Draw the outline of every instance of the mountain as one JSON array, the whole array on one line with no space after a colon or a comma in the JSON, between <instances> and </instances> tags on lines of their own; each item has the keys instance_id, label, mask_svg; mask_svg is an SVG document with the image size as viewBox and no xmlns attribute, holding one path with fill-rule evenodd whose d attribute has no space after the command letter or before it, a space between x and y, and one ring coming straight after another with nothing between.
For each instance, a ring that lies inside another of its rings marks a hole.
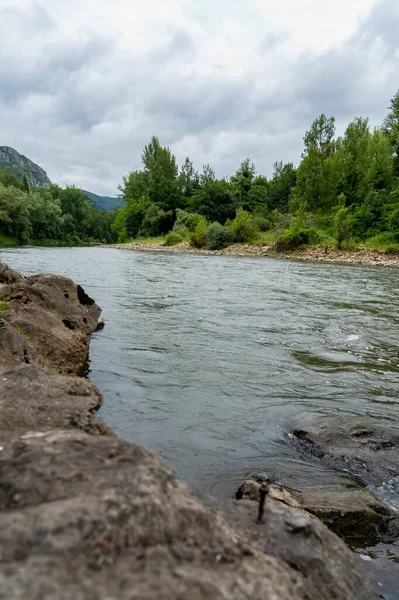
<instances>
[{"instance_id":1,"label":"mountain","mask_svg":"<svg viewBox=\"0 0 399 600\"><path fill-rule=\"evenodd\" d=\"M26 173L27 179L30 186L47 187L51 182L45 171L39 166L26 157L20 154L13 148L6 146L0 146L0 171L5 167L10 167L13 174L17 177L22 180L24 174Z\"/></svg>"},{"instance_id":2,"label":"mountain","mask_svg":"<svg viewBox=\"0 0 399 600\"><path fill-rule=\"evenodd\" d=\"M91 200L96 208L100 208L107 211L111 211L122 206L122 199L117 197L99 196L91 192L84 190L82 190Z\"/></svg>"}]
</instances>

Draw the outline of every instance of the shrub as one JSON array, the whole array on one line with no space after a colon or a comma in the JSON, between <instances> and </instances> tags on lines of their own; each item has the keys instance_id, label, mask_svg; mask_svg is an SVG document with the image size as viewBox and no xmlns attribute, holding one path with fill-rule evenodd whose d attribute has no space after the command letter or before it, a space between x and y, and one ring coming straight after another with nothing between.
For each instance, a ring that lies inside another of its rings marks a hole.
<instances>
[{"instance_id":1,"label":"shrub","mask_svg":"<svg viewBox=\"0 0 399 600\"><path fill-rule=\"evenodd\" d=\"M273 248L278 251L291 250L309 244L317 244L323 241L323 237L319 231L315 228L300 229L296 228L297 229L286 229L276 241Z\"/></svg>"},{"instance_id":2,"label":"shrub","mask_svg":"<svg viewBox=\"0 0 399 600\"><path fill-rule=\"evenodd\" d=\"M269 231L272 227L272 222L268 219L264 217L259 215L255 215L253 218L255 225L260 232L264 232Z\"/></svg>"},{"instance_id":3,"label":"shrub","mask_svg":"<svg viewBox=\"0 0 399 600\"><path fill-rule=\"evenodd\" d=\"M349 233L347 214L347 209L342 207L337 212L335 216L336 238L338 250L339 248L340 250L344 242L347 242L350 236Z\"/></svg>"},{"instance_id":4,"label":"shrub","mask_svg":"<svg viewBox=\"0 0 399 600\"><path fill-rule=\"evenodd\" d=\"M206 243L205 244L206 249L211 250L217 250L222 249L226 247L231 243L232 239L232 233L230 227L222 226L219 222L215 222L208 226L205 232Z\"/></svg>"},{"instance_id":5,"label":"shrub","mask_svg":"<svg viewBox=\"0 0 399 600\"><path fill-rule=\"evenodd\" d=\"M172 232L168 233L165 239L164 245L167 246L173 246L178 244L182 242L184 240L183 239L180 234L174 231L170 231Z\"/></svg>"},{"instance_id":6,"label":"shrub","mask_svg":"<svg viewBox=\"0 0 399 600\"><path fill-rule=\"evenodd\" d=\"M174 229L181 227L185 227L187 229L191 232L194 232L196 227L201 221L204 217L197 213L191 213L178 208L176 211L176 219Z\"/></svg>"},{"instance_id":7,"label":"shrub","mask_svg":"<svg viewBox=\"0 0 399 600\"><path fill-rule=\"evenodd\" d=\"M231 230L233 242L242 243L251 242L257 237L259 230L255 220L250 213L241 209L237 209L235 220L228 220L225 225Z\"/></svg>"},{"instance_id":8,"label":"shrub","mask_svg":"<svg viewBox=\"0 0 399 600\"><path fill-rule=\"evenodd\" d=\"M206 231L208 223L204 216L197 224L193 232L190 236L190 245L197 248L201 248L205 246L206 242Z\"/></svg>"}]
</instances>

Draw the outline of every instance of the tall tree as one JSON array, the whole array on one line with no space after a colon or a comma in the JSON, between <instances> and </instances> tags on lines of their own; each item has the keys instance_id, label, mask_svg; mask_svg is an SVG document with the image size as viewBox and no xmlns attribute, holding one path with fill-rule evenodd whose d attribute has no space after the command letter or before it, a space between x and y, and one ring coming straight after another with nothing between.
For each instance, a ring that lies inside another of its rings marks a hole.
<instances>
[{"instance_id":1,"label":"tall tree","mask_svg":"<svg viewBox=\"0 0 399 600\"><path fill-rule=\"evenodd\" d=\"M399 176L399 90L391 100L390 109L383 123L382 130L388 139L392 151L394 156L394 166L396 175Z\"/></svg>"},{"instance_id":2,"label":"tall tree","mask_svg":"<svg viewBox=\"0 0 399 600\"><path fill-rule=\"evenodd\" d=\"M182 199L179 191L178 180L178 169L175 157L167 147L162 147L158 138L154 136L145 148L142 154L142 161L146 177L147 189L146 194L151 202L155 203L165 210L176 209L181 203Z\"/></svg>"},{"instance_id":3,"label":"tall tree","mask_svg":"<svg viewBox=\"0 0 399 600\"><path fill-rule=\"evenodd\" d=\"M314 147L319 155L323 160L329 157L334 152L335 118L333 117L327 118L324 112L321 116L314 120L310 129L310 130L305 133L304 140L305 149L304 150L303 156L307 156L309 153L312 147Z\"/></svg>"}]
</instances>

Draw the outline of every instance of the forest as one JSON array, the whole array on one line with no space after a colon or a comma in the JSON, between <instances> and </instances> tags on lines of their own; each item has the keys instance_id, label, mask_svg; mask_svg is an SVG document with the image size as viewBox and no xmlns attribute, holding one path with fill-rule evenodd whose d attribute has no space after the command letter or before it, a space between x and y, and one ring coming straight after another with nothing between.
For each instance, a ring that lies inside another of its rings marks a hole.
<instances>
[{"instance_id":1,"label":"forest","mask_svg":"<svg viewBox=\"0 0 399 600\"><path fill-rule=\"evenodd\" d=\"M386 117L379 127L372 128L367 118L354 118L340 138L336 136L335 118L323 114L313 122L303 138L304 147L299 165L275 161L271 178L257 173L255 165L248 159L244 159L233 176L218 178L210 165L205 165L199 173L188 156L180 169L170 149L161 145L159 139L154 136L142 152L142 168L127 174L119 188L124 207L117 212L97 211L84 192L72 186L62 189L53 183L47 188L30 189L25 176L21 182L7 168L0 172L0 244L13 239L17 243L63 243L68 244L126 242L137 239L156 238L170 246L185 241L198 248L219 249L233 243L269 244L279 251L306 245L343 248L364 245L387 252L399 252L399 90L390 103Z\"/></svg>"},{"instance_id":2,"label":"forest","mask_svg":"<svg viewBox=\"0 0 399 600\"><path fill-rule=\"evenodd\" d=\"M231 243L253 243L274 244L276 250L293 248L301 245L348 246L363 244L390 252L399 251L399 91L392 100L386 117L380 127L371 129L368 119L359 117L350 122L342 137L336 137L335 119L323 114L313 122L303 139L304 147L298 168L291 163L276 162L270 179L256 172L256 166L248 159L243 161L233 176L219 179L210 165L205 165L199 173L188 157L180 170L170 149L162 146L155 136L142 152L142 169L132 172L124 178L119 190L126 205L116 214L112 229L120 243L134 239L162 236L168 246L187 240L193 246L211 249L222 248Z\"/></svg>"},{"instance_id":3,"label":"forest","mask_svg":"<svg viewBox=\"0 0 399 600\"><path fill-rule=\"evenodd\" d=\"M22 181L14 175L9 167L5 167L0 173L0 245L7 246L25 244L52 245L75 245L99 242L108 243L114 240L111 225L115 217L112 213L94 208L87 195L78 188L71 186L64 189L55 184L45 187L30 187L25 174Z\"/></svg>"}]
</instances>

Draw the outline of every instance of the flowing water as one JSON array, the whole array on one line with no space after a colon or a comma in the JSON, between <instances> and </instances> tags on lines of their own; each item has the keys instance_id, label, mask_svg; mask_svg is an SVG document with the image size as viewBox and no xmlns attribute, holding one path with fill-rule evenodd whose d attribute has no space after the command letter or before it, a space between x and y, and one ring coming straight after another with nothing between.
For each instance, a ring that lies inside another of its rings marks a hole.
<instances>
[{"instance_id":1,"label":"flowing water","mask_svg":"<svg viewBox=\"0 0 399 600\"><path fill-rule=\"evenodd\" d=\"M102 308L106 328L92 338L90 376L104 394L104 404L98 415L123 439L154 448L175 471L193 487L223 497L231 496L248 473L260 470L304 477L309 481L332 478L331 471L301 456L285 440L285 433L299 420L318 415L370 417L383 425L399 429L399 336L398 270L316 264L266 259L146 253L100 248L26 248L0 250L0 258L24 274L47 272L63 274L80 283ZM399 547L381 545L361 550L365 558L371 558L370 568L384 598L399 598ZM394 508L399 509L398 480L378 484L374 490Z\"/></svg>"}]
</instances>

